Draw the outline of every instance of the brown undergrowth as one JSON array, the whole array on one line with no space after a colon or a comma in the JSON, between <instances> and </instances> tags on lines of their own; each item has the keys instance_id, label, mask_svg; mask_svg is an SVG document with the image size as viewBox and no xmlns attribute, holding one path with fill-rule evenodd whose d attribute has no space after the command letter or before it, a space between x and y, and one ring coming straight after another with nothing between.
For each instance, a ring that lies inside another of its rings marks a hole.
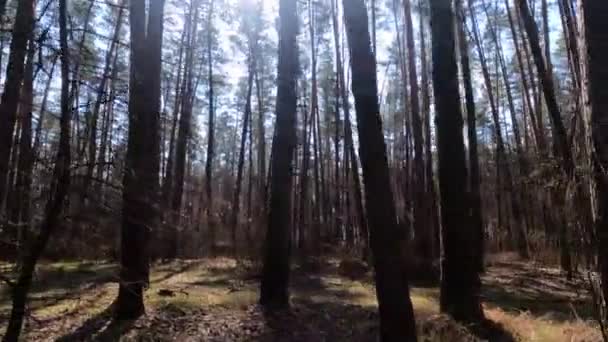
<instances>
[{"instance_id":1,"label":"brown undergrowth","mask_svg":"<svg viewBox=\"0 0 608 342\"><path fill-rule=\"evenodd\" d=\"M24 340L39 341L118 341L375 341L378 329L375 294L369 273L358 280L342 276L337 261L325 261L317 272L295 267L292 278L292 309L278 314L266 314L256 305L258 281L256 268L227 258L186 260L154 265L151 286L147 293L148 314L133 322L115 322L111 320L112 302L116 294L116 267L112 264L75 262L44 264L39 267L30 302L28 317L24 331ZM496 263L489 267L484 277L483 302L488 321L478 326L463 326L438 313L438 291L436 287L413 287L411 293L419 328L421 341L544 341L548 342L599 341L601 336L594 323L589 299L584 284L566 281L556 270L528 263L510 261ZM0 332L4 329L10 306L9 291L0 287Z\"/></svg>"}]
</instances>

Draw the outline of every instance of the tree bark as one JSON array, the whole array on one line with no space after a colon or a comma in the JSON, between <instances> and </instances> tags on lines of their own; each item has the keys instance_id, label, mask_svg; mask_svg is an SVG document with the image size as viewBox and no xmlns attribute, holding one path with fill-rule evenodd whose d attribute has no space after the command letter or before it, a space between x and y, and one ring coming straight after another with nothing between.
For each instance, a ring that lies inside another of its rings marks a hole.
<instances>
[{"instance_id":1,"label":"tree bark","mask_svg":"<svg viewBox=\"0 0 608 342\"><path fill-rule=\"evenodd\" d=\"M15 15L15 20L10 48L8 63L6 69L6 77L4 83L4 89L0 101L0 212L1 214L6 194L10 155L13 143L13 136L16 120L16 114L20 97L21 85L24 75L24 62L26 55L28 41L31 37L34 26L35 0L24 0L18 2L17 11Z\"/></svg>"},{"instance_id":2,"label":"tree bark","mask_svg":"<svg viewBox=\"0 0 608 342\"><path fill-rule=\"evenodd\" d=\"M462 7L462 0L456 0L456 7L457 23L460 60L464 86L466 107L469 167L469 174L470 210L471 224L475 232L475 239L476 247L474 251L477 253L476 257L480 271L484 271L484 230L482 213L481 208L481 180L479 168L479 159L477 143L477 138L476 111L470 66L469 55L469 49L465 31L466 21Z\"/></svg>"},{"instance_id":3,"label":"tree bark","mask_svg":"<svg viewBox=\"0 0 608 342\"><path fill-rule=\"evenodd\" d=\"M236 181L232 203L232 214L230 223L233 248L233 254L236 258L238 254L237 241L237 235L238 221L240 209L240 195L241 195L245 153L246 144L251 113L251 102L253 83L253 76L254 74L252 64L250 59L249 63L246 102L243 120L243 125L242 129L238 160Z\"/></svg>"},{"instance_id":4,"label":"tree bark","mask_svg":"<svg viewBox=\"0 0 608 342\"><path fill-rule=\"evenodd\" d=\"M147 20L145 0L132 0L130 6L131 42L129 113L129 128L125 169L123 181L123 202L121 244L121 264L119 292L116 302L115 317L120 320L137 318L145 312L143 292L149 283L149 242L150 232L158 227L159 219L159 203L158 199L160 159L159 135L161 56L164 0L150 0Z\"/></svg>"},{"instance_id":5,"label":"tree bark","mask_svg":"<svg viewBox=\"0 0 608 342\"><path fill-rule=\"evenodd\" d=\"M291 243L290 238L292 178L292 171L293 153L295 146L295 114L297 110L296 85L298 62L296 38L297 34L297 13L295 0L280 0L279 7L279 21L280 25L279 34L278 82L276 116L276 135L272 142L270 204L264 256L264 260L260 296L260 304L269 309L281 309L289 306L289 293L288 289L290 266Z\"/></svg>"},{"instance_id":6,"label":"tree bark","mask_svg":"<svg viewBox=\"0 0 608 342\"><path fill-rule=\"evenodd\" d=\"M212 176L213 172L213 163L215 152L214 148L215 140L215 126L214 89L212 42L212 37L214 0L209 0L209 15L207 25L207 41L208 85L209 104L208 111L207 157L205 167L205 179L206 183L205 188L207 199L206 217L209 230L209 241L211 248L211 252L215 253L215 220L214 220Z\"/></svg>"},{"instance_id":7,"label":"tree bark","mask_svg":"<svg viewBox=\"0 0 608 342\"><path fill-rule=\"evenodd\" d=\"M525 0L517 0L519 7L520 13L528 38L534 61L541 81L542 89L548 110L553 132L553 143L555 154L559 161L562 170L565 174L567 183L571 181L576 177L575 172L575 167L565 128L557 101L554 83L552 75L546 64L541 51L537 26ZM564 223L560 225L559 234L561 253L561 267L568 273L568 278L572 278L572 269L566 218L562 218L558 220ZM565 211L566 203L564 189L560 190L555 189L553 192L553 197L558 208ZM557 215L563 215L563 212L558 212Z\"/></svg>"},{"instance_id":8,"label":"tree bark","mask_svg":"<svg viewBox=\"0 0 608 342\"><path fill-rule=\"evenodd\" d=\"M17 236L17 252L23 252L27 239L27 235L29 231L29 224L31 220L30 206L33 164L32 137L33 81L34 83L34 64L35 44L30 40L28 55L23 82L21 97L20 111L21 123L21 131L19 143L19 156L17 168L17 177L15 187L16 201L11 220L15 225Z\"/></svg>"},{"instance_id":9,"label":"tree bark","mask_svg":"<svg viewBox=\"0 0 608 342\"><path fill-rule=\"evenodd\" d=\"M67 29L66 0L59 0L59 25L60 29L61 73L62 77L61 88L61 102L60 131L59 146L55 161L55 166L53 172L53 180L51 186L51 197L46 206L44 219L40 227L40 231L23 260L23 266L13 290L12 298L13 302L11 313L6 332L3 338L3 342L18 342L21 331L26 308L27 296L32 283L33 275L36 265L51 235L57 226L70 185L70 124L71 112L69 106L69 55L67 35Z\"/></svg>"},{"instance_id":10,"label":"tree bark","mask_svg":"<svg viewBox=\"0 0 608 342\"><path fill-rule=\"evenodd\" d=\"M586 89L591 111L592 135L595 150L594 167L594 176L597 188L597 216L595 227L598 240L598 257L601 280L601 287L604 300L608 299L608 180L606 170L608 166L608 115L608 70L606 61L608 61L608 47L606 39L608 32L605 21L608 15L608 2L600 1L580 0L580 6L582 14L580 17L583 23L584 45L582 58L586 61L586 74L581 75L588 81Z\"/></svg>"},{"instance_id":11,"label":"tree bark","mask_svg":"<svg viewBox=\"0 0 608 342\"><path fill-rule=\"evenodd\" d=\"M478 262L474 259L478 254L474 237L476 233L475 228L471 226L469 217L470 205L466 186L467 182L467 174L464 141L462 132L463 124L459 95L455 45L454 19L450 0L436 0L431 2L431 12L433 71L433 82L437 115L436 121L439 161L439 182L441 197L442 236L443 246L442 275L440 305L441 311L449 314L458 321L473 322L482 320L483 314L479 300L480 283Z\"/></svg>"},{"instance_id":12,"label":"tree bark","mask_svg":"<svg viewBox=\"0 0 608 342\"><path fill-rule=\"evenodd\" d=\"M425 169L423 151L423 133L422 122L420 113L418 77L416 67L416 54L410 0L403 0L406 29L406 44L408 52L408 71L410 87L410 97L409 95L414 142L414 178L413 182L414 188L414 210L415 254L417 259L419 270L425 272L432 269L432 236L425 206L427 202L424 182L425 174Z\"/></svg>"},{"instance_id":13,"label":"tree bark","mask_svg":"<svg viewBox=\"0 0 608 342\"><path fill-rule=\"evenodd\" d=\"M544 135L539 130L539 125L533 108L535 108L530 96L530 89L525 69L525 65L523 61L522 54L516 29L509 4L509 0L505 0L505 7L506 7L510 30L518 63L518 67L520 74L523 90L523 96L529 112L533 131L538 150L543 151L545 147Z\"/></svg>"},{"instance_id":14,"label":"tree bark","mask_svg":"<svg viewBox=\"0 0 608 342\"><path fill-rule=\"evenodd\" d=\"M531 14L526 0L517 0L521 16L528 38L533 57L542 85L542 89L549 112L553 133L553 140L562 168L568 177L572 177L574 172L574 165L570 148L568 142L567 135L556 98L554 82L550 72L545 62L540 46L537 26Z\"/></svg>"},{"instance_id":15,"label":"tree bark","mask_svg":"<svg viewBox=\"0 0 608 342\"><path fill-rule=\"evenodd\" d=\"M175 157L175 172L173 186L173 190L171 196L171 220L172 226L167 228L168 230L166 238L167 250L164 257L171 259L177 257L178 253L178 231L181 224L181 213L184 189L184 185L186 172L186 156L189 143L191 138L192 114L195 95L194 74L194 53L198 24L198 0L194 0L190 6L190 12L192 16L189 20L187 39L187 48L185 62L185 70L184 83L183 87L184 91L181 96L181 113L178 126L178 133L176 142Z\"/></svg>"},{"instance_id":16,"label":"tree bark","mask_svg":"<svg viewBox=\"0 0 608 342\"><path fill-rule=\"evenodd\" d=\"M121 28L124 10L124 7L121 6L119 10L114 29L112 40L105 57L105 64L100 82L97 88L96 95L97 97L94 104L90 122L88 141L88 151L86 172L81 193L81 203L87 198L88 189L92 180L96 160L97 148L97 130L99 114L102 103L108 100L105 94L106 85L110 76L110 71L112 66L114 51L117 47Z\"/></svg>"},{"instance_id":17,"label":"tree bark","mask_svg":"<svg viewBox=\"0 0 608 342\"><path fill-rule=\"evenodd\" d=\"M379 305L380 319L380 335L382 342L397 341L416 341L416 330L413 310L409 294L408 275L401 249L407 245L407 235L398 225L396 219L396 210L391 188L387 156L379 110L377 90L376 59L371 49L366 8L362 0L352 1L344 0L343 5L352 72L352 91L354 95L360 141L360 154L362 163L371 245L375 270L376 290Z\"/></svg>"}]
</instances>

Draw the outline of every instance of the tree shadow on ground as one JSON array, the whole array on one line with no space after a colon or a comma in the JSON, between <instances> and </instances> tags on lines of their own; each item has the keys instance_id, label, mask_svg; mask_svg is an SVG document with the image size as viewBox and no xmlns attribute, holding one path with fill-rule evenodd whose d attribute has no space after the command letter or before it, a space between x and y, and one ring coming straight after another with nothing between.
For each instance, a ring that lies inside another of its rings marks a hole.
<instances>
[{"instance_id":1,"label":"tree shadow on ground","mask_svg":"<svg viewBox=\"0 0 608 342\"><path fill-rule=\"evenodd\" d=\"M486 319L481 323L467 328L475 336L483 341L502 342L514 342L516 341L515 337L500 324L496 322Z\"/></svg>"},{"instance_id":2,"label":"tree shadow on ground","mask_svg":"<svg viewBox=\"0 0 608 342\"><path fill-rule=\"evenodd\" d=\"M294 301L291 310L275 313L264 313L264 318L267 329L255 339L250 341L268 342L273 341L291 341L302 342L313 341L360 342L377 341L379 334L379 317L376 309L369 307L354 305L341 301L315 301L307 299L299 299ZM419 341L438 342L473 341L515 342L516 338L501 325L492 321L487 320L479 324L464 326L443 315L436 315L432 317L417 319Z\"/></svg>"},{"instance_id":3,"label":"tree shadow on ground","mask_svg":"<svg viewBox=\"0 0 608 342\"><path fill-rule=\"evenodd\" d=\"M42 265L36 273L32 287L28 295L28 311L33 311L55 305L67 300L79 300L83 294L99 288L104 285L117 279L116 266L112 264L83 263L76 266L64 267L66 266L56 266ZM4 307L0 312L0 319L8 317L12 298L9 287L0 288L0 307Z\"/></svg>"},{"instance_id":4,"label":"tree shadow on ground","mask_svg":"<svg viewBox=\"0 0 608 342\"><path fill-rule=\"evenodd\" d=\"M118 341L121 337L129 332L137 320L113 320L112 315L115 307L114 302L104 310L96 315L88 319L79 327L73 331L60 337L55 341L59 342L88 341Z\"/></svg>"},{"instance_id":5,"label":"tree shadow on ground","mask_svg":"<svg viewBox=\"0 0 608 342\"><path fill-rule=\"evenodd\" d=\"M113 264L83 263L76 266L52 265L40 265L34 275L34 279L31 290L31 294L41 293L58 290L64 291L67 295L73 290L82 287L84 283L88 286L103 284L117 279L117 266ZM10 299L10 289L4 286L0 291L0 303Z\"/></svg>"},{"instance_id":6,"label":"tree shadow on ground","mask_svg":"<svg viewBox=\"0 0 608 342\"><path fill-rule=\"evenodd\" d=\"M293 341L297 342L318 341L351 341L356 342L375 341L378 335L378 326L375 311L361 306L349 304L339 301L318 301L302 298L293 301L291 310L272 313L266 311L263 315L267 329L255 341L265 342L270 341Z\"/></svg>"},{"instance_id":7,"label":"tree shadow on ground","mask_svg":"<svg viewBox=\"0 0 608 342\"><path fill-rule=\"evenodd\" d=\"M420 340L430 342L443 341L447 342L450 341L480 341L503 342L514 342L518 340L500 324L487 319L479 323L473 324L462 324L455 321L448 316L443 314L438 314L430 317L420 322L418 327Z\"/></svg>"},{"instance_id":8,"label":"tree shadow on ground","mask_svg":"<svg viewBox=\"0 0 608 342\"><path fill-rule=\"evenodd\" d=\"M586 284L580 280L570 281L560 274L554 271L536 267L532 264L514 263L498 265L489 269L483 279L482 300L490 306L498 307L508 312L529 312L536 317L547 316L554 320L562 322L580 319L594 319L594 309L590 299Z\"/></svg>"},{"instance_id":9,"label":"tree shadow on ground","mask_svg":"<svg viewBox=\"0 0 608 342\"><path fill-rule=\"evenodd\" d=\"M202 264L199 262L178 262L176 265L175 263L169 264L164 263L158 264L158 266L153 268L155 272L159 272L162 274L160 277L152 279L152 283L160 283L182 273L184 273L194 269L200 266Z\"/></svg>"}]
</instances>

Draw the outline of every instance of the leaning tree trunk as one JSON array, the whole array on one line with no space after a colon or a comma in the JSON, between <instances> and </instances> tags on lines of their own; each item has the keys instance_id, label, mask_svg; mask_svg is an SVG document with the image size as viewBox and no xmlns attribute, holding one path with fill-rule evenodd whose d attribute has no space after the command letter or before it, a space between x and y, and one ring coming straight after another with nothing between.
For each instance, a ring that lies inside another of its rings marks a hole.
<instances>
[{"instance_id":1,"label":"leaning tree trunk","mask_svg":"<svg viewBox=\"0 0 608 342\"><path fill-rule=\"evenodd\" d=\"M390 341L416 341L416 330L413 309L409 294L408 276L402 249L406 245L407 234L397 225L395 204L392 193L385 144L380 116L377 89L376 60L371 48L366 7L362 0L352 1L343 0L345 22L349 47L352 71L352 91L354 95L360 141L360 153L363 173L371 246L375 271L376 291L379 303L381 340L385 342Z\"/></svg>"},{"instance_id":2,"label":"leaning tree trunk","mask_svg":"<svg viewBox=\"0 0 608 342\"><path fill-rule=\"evenodd\" d=\"M553 143L556 154L567 182L574 181L575 176L575 167L564 124L561 115L555 92L555 86L551 71L544 60L539 40L538 28L531 14L526 0L517 0L519 10L528 38L534 61L541 81L542 89L548 110L553 132ZM559 220L564 222L559 227L559 236L561 252L561 265L563 270L567 272L568 278L572 277L571 253L569 246L567 219L564 217ZM566 208L565 189L554 189L552 195L559 210L564 211ZM563 212L555 214L563 216Z\"/></svg>"},{"instance_id":3,"label":"leaning tree trunk","mask_svg":"<svg viewBox=\"0 0 608 342\"><path fill-rule=\"evenodd\" d=\"M38 234L24 258L23 265L17 281L13 286L12 300L13 304L7 329L3 338L3 342L18 342L26 309L27 295L31 286L33 275L37 262L42 254L52 233L59 224L61 214L65 200L68 194L70 183L70 124L71 112L69 106L69 57L66 6L66 0L59 0L59 25L60 29L61 73L62 78L61 87L61 106L59 148L56 156L51 187L51 196L45 209L45 215Z\"/></svg>"},{"instance_id":4,"label":"leaning tree trunk","mask_svg":"<svg viewBox=\"0 0 608 342\"><path fill-rule=\"evenodd\" d=\"M81 206L88 195L87 193L92 180L95 167L97 148L97 128L99 115L102 103L109 101L104 96L105 89L110 76L110 72L113 62L114 51L118 46L118 41L121 29L124 8L122 6L119 11L114 29L112 41L110 42L108 50L105 57L105 64L100 82L96 92L96 98L91 116L90 128L88 139L88 159L85 176L81 190Z\"/></svg>"},{"instance_id":5,"label":"leaning tree trunk","mask_svg":"<svg viewBox=\"0 0 608 342\"><path fill-rule=\"evenodd\" d=\"M479 300L480 282L476 257L478 253L475 241L476 229L470 225L469 213L470 205L466 187L467 175L464 141L462 132L463 124L459 95L457 68L455 52L455 35L453 23L453 14L450 0L433 0L431 5L432 46L433 66L433 82L437 115L436 122L439 162L439 182L441 197L442 236L443 248L441 294L440 303L441 311L449 314L457 320L468 322L482 320L483 314Z\"/></svg>"},{"instance_id":6,"label":"leaning tree trunk","mask_svg":"<svg viewBox=\"0 0 608 342\"><path fill-rule=\"evenodd\" d=\"M22 82L24 74L24 62L26 54L28 41L32 33L34 26L35 0L24 0L18 2L18 4L10 47L9 57L4 85L4 89L0 101L0 214L2 211L2 207L6 194L7 178L9 170L9 165L10 155L13 143L13 136L16 120L16 114L19 102Z\"/></svg>"}]
</instances>

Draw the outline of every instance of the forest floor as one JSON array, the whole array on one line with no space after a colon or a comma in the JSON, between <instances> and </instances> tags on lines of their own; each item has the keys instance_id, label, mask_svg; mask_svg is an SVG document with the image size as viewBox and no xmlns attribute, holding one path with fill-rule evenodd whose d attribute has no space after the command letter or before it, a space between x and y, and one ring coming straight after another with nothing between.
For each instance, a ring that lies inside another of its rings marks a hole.
<instances>
[{"instance_id":1,"label":"forest floor","mask_svg":"<svg viewBox=\"0 0 608 342\"><path fill-rule=\"evenodd\" d=\"M157 264L153 268L151 288L146 293L147 315L133 322L111 322L112 303L117 293L117 266L108 263L63 262L42 264L38 269L30 300L28 317L24 331L24 341L138 340L154 341L376 341L378 327L375 294L370 274L356 281L340 275L338 261L328 261L319 272L313 273L296 268L292 277L292 310L276 315L265 315L256 304L259 280L250 267L238 266L233 259L219 258ZM558 270L529 263L510 261L489 266L483 278L483 299L485 313L489 321L481 327L463 327L438 314L439 290L435 287L413 287L411 292L421 341L545 341L550 342L601 341L601 333L594 322L591 301L583 281L566 281ZM9 289L0 284L0 335L4 331L10 308Z\"/></svg>"}]
</instances>

